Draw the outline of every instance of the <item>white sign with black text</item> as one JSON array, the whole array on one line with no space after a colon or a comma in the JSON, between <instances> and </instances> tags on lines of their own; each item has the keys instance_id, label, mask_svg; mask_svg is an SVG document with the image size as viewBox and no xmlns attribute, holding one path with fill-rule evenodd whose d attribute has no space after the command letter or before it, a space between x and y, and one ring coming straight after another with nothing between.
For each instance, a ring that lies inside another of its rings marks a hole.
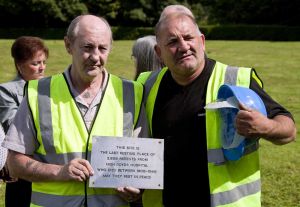
<instances>
[{"instance_id":1,"label":"white sign with black text","mask_svg":"<svg viewBox=\"0 0 300 207\"><path fill-rule=\"evenodd\" d=\"M94 136L92 141L91 164L96 174L90 177L89 184L90 187L112 188L128 186L143 189L163 189L163 163L164 143L164 139L144 138L114 137L99 136Z\"/></svg>"}]
</instances>

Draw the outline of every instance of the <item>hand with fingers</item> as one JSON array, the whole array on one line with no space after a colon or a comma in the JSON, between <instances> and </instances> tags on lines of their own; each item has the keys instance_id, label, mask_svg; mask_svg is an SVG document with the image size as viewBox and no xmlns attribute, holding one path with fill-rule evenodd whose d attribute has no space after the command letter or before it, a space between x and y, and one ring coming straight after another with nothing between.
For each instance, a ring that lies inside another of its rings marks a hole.
<instances>
[{"instance_id":1,"label":"hand with fingers","mask_svg":"<svg viewBox=\"0 0 300 207\"><path fill-rule=\"evenodd\" d=\"M62 167L59 174L62 178L62 180L67 180L65 181L72 180L79 181L83 181L87 180L90 176L94 174L94 172L90 164L87 160L78 158L71 160L70 162Z\"/></svg>"},{"instance_id":2,"label":"hand with fingers","mask_svg":"<svg viewBox=\"0 0 300 207\"><path fill-rule=\"evenodd\" d=\"M132 202L136 201L141 198L142 194L143 191L139 189L132 187L120 187L116 189L116 190L121 198L122 198L128 202Z\"/></svg>"},{"instance_id":3,"label":"hand with fingers","mask_svg":"<svg viewBox=\"0 0 300 207\"><path fill-rule=\"evenodd\" d=\"M235 123L236 127L237 133L248 138L253 138L264 137L268 132L269 119L261 113L258 111L245 106L246 105L239 104L240 109L236 117Z\"/></svg>"}]
</instances>

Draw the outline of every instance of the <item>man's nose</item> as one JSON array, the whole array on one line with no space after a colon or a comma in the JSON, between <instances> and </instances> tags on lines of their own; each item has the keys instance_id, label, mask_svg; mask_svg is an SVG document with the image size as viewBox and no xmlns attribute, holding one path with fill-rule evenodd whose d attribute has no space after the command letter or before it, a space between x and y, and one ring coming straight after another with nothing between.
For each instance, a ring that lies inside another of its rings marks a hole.
<instances>
[{"instance_id":1,"label":"man's nose","mask_svg":"<svg viewBox=\"0 0 300 207\"><path fill-rule=\"evenodd\" d=\"M179 50L181 51L185 51L189 50L190 46L189 46L188 42L184 41L186 40L180 39L178 43L179 43Z\"/></svg>"},{"instance_id":2,"label":"man's nose","mask_svg":"<svg viewBox=\"0 0 300 207\"><path fill-rule=\"evenodd\" d=\"M100 58L100 51L98 49L94 49L92 53L90 55L90 59L95 62L97 62Z\"/></svg>"}]
</instances>

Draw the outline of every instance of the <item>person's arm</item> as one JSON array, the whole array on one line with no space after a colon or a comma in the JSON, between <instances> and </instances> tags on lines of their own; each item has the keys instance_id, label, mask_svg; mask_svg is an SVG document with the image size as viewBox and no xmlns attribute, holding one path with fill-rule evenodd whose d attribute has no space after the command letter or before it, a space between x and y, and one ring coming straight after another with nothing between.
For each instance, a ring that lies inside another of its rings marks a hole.
<instances>
[{"instance_id":1,"label":"person's arm","mask_svg":"<svg viewBox=\"0 0 300 207\"><path fill-rule=\"evenodd\" d=\"M286 144L290 142L295 141L296 136L297 132L295 124L291 118L283 115L278 115L269 121L273 122L272 123L269 129L271 130L266 134L265 139L266 139L274 143L279 145Z\"/></svg>"},{"instance_id":2,"label":"person's arm","mask_svg":"<svg viewBox=\"0 0 300 207\"><path fill-rule=\"evenodd\" d=\"M47 181L59 181L76 180L81 181L87 179L91 173L93 173L92 169L88 161L81 159L75 159L71 161L67 164L63 166L51 164L42 163L33 159L32 156L37 149L39 144L36 138L36 134L34 125L33 121L28 104L27 97L26 94L16 114L15 118L8 131L5 139L2 145L10 150L9 151L7 162L11 176L13 177L26 179L27 180L36 182Z\"/></svg>"},{"instance_id":3,"label":"person's arm","mask_svg":"<svg viewBox=\"0 0 300 207\"><path fill-rule=\"evenodd\" d=\"M295 140L296 136L296 128L294 122L290 117L283 115L277 115L272 118L268 118L259 112L245 107L245 106L240 105L240 110L236 117L236 126L238 134L239 134L248 138L263 138L275 144L280 145L286 144L290 142Z\"/></svg>"},{"instance_id":4,"label":"person's arm","mask_svg":"<svg viewBox=\"0 0 300 207\"><path fill-rule=\"evenodd\" d=\"M0 121L6 134L6 131L7 133L9 127L13 120L18 109L19 105L17 93L17 91L13 91L12 83L7 83L4 85L0 85Z\"/></svg>"},{"instance_id":5,"label":"person's arm","mask_svg":"<svg viewBox=\"0 0 300 207\"><path fill-rule=\"evenodd\" d=\"M8 156L8 160L7 158L8 163L9 171L12 177L21 178L32 182L63 181L83 181L88 179L94 173L90 164L87 160L81 159L75 159L71 161L65 165L59 165L43 163L35 160L29 156L10 150Z\"/></svg>"},{"instance_id":6,"label":"person's arm","mask_svg":"<svg viewBox=\"0 0 300 207\"><path fill-rule=\"evenodd\" d=\"M267 113L267 117L256 111L244 107L240 105L240 112L239 112L236 120L237 128L237 132L249 138L263 138L275 144L282 145L290 142L295 140L296 134L296 127L291 113L278 103L263 90L262 86L262 82L255 70L253 68L251 80L250 88L258 94L264 103Z\"/></svg>"}]
</instances>

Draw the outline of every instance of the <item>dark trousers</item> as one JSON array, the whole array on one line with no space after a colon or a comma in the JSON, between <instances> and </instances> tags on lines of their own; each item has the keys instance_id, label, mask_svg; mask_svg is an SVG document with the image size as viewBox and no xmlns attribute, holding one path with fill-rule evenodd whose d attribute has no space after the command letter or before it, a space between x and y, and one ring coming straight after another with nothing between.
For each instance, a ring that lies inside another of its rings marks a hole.
<instances>
[{"instance_id":1,"label":"dark trousers","mask_svg":"<svg viewBox=\"0 0 300 207\"><path fill-rule=\"evenodd\" d=\"M19 180L15 182L6 183L5 202L5 206L8 207L28 207L30 206L31 196L31 182L26 181L21 179L17 179Z\"/></svg>"}]
</instances>

